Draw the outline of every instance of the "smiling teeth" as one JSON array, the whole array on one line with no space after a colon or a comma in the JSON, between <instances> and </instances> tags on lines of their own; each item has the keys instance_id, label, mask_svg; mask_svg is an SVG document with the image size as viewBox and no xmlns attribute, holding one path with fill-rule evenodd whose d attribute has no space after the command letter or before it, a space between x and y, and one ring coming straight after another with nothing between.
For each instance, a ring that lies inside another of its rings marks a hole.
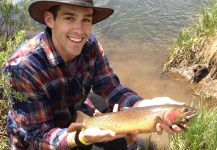
<instances>
[{"instance_id":1,"label":"smiling teeth","mask_svg":"<svg viewBox=\"0 0 217 150\"><path fill-rule=\"evenodd\" d=\"M71 38L69 39L75 42L81 42L83 40L81 39Z\"/></svg>"}]
</instances>

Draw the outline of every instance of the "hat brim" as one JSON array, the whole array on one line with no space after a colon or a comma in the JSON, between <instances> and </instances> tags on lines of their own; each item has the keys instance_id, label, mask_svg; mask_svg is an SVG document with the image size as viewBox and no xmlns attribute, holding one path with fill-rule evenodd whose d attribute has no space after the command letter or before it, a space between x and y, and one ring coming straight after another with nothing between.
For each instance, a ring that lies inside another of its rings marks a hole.
<instances>
[{"instance_id":1,"label":"hat brim","mask_svg":"<svg viewBox=\"0 0 217 150\"><path fill-rule=\"evenodd\" d=\"M114 12L114 10L110 8L97 7L76 5L77 4L71 4L60 2L56 2L42 1L38 1L33 3L29 6L29 13L32 18L38 22L44 24L46 24L44 18L44 13L50 9L52 7L58 5L64 4L76 6L81 7L89 8L93 8L94 12L93 17L92 24L95 24L107 18L113 14Z\"/></svg>"}]
</instances>

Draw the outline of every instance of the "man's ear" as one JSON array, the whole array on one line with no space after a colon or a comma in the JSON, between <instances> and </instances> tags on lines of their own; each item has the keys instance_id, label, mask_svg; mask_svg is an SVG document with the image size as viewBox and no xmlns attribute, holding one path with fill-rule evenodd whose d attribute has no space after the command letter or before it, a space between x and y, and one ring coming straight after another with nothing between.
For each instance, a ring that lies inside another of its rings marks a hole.
<instances>
[{"instance_id":1,"label":"man's ear","mask_svg":"<svg viewBox=\"0 0 217 150\"><path fill-rule=\"evenodd\" d=\"M52 29L54 25L54 19L53 14L47 11L46 11L44 15L44 17L46 25Z\"/></svg>"}]
</instances>

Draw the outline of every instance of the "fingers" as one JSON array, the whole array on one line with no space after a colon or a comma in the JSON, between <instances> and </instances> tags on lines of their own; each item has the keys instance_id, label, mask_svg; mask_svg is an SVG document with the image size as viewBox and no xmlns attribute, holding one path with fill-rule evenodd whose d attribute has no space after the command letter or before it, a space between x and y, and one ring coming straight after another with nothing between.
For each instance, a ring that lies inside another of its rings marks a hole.
<instances>
[{"instance_id":1,"label":"fingers","mask_svg":"<svg viewBox=\"0 0 217 150\"><path fill-rule=\"evenodd\" d=\"M130 133L130 137L131 136L133 141L135 141L138 137L138 133L139 135L138 131L133 131Z\"/></svg>"},{"instance_id":2,"label":"fingers","mask_svg":"<svg viewBox=\"0 0 217 150\"><path fill-rule=\"evenodd\" d=\"M127 135L125 134L117 134L114 132L110 130L102 130L98 128L89 128L85 130L84 131L82 135L82 138L86 141L90 143L94 143L103 142L109 141L119 138L125 137Z\"/></svg>"},{"instance_id":3,"label":"fingers","mask_svg":"<svg viewBox=\"0 0 217 150\"><path fill-rule=\"evenodd\" d=\"M117 104L115 104L113 108L113 112L118 112L118 109L119 105Z\"/></svg>"},{"instance_id":4,"label":"fingers","mask_svg":"<svg viewBox=\"0 0 217 150\"><path fill-rule=\"evenodd\" d=\"M157 123L156 128L156 133L157 131L158 135L162 135L163 133L163 128L162 128L160 123Z\"/></svg>"},{"instance_id":5,"label":"fingers","mask_svg":"<svg viewBox=\"0 0 217 150\"><path fill-rule=\"evenodd\" d=\"M160 135L162 135L163 131L163 130L169 134L172 135L175 133L179 133L183 132L183 129L176 125L173 125L171 129L168 125L167 125L164 123L157 123L156 128L156 132ZM187 128L188 124L184 124L184 128Z\"/></svg>"},{"instance_id":6,"label":"fingers","mask_svg":"<svg viewBox=\"0 0 217 150\"><path fill-rule=\"evenodd\" d=\"M125 137L126 140L128 145L131 145L138 137L138 132L137 131L133 131Z\"/></svg>"},{"instance_id":7,"label":"fingers","mask_svg":"<svg viewBox=\"0 0 217 150\"><path fill-rule=\"evenodd\" d=\"M178 127L180 126L174 125L173 124L172 128L176 133L180 133L183 132L183 128ZM187 125L184 125L184 128L187 128L185 126Z\"/></svg>"},{"instance_id":8,"label":"fingers","mask_svg":"<svg viewBox=\"0 0 217 150\"><path fill-rule=\"evenodd\" d=\"M100 110L95 109L93 116L99 116L103 114L99 111ZM118 112L119 105L117 104L115 104L113 108L113 112Z\"/></svg>"},{"instance_id":9,"label":"fingers","mask_svg":"<svg viewBox=\"0 0 217 150\"><path fill-rule=\"evenodd\" d=\"M102 115L102 113L96 109L95 110L93 116L96 117L94 116L98 116Z\"/></svg>"}]
</instances>

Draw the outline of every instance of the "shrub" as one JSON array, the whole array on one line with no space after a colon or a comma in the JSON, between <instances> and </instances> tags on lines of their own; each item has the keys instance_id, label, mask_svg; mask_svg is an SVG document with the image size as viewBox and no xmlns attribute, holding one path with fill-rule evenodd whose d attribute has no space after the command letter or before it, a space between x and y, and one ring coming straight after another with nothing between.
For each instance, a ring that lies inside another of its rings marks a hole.
<instances>
[{"instance_id":1,"label":"shrub","mask_svg":"<svg viewBox=\"0 0 217 150\"><path fill-rule=\"evenodd\" d=\"M28 0L25 0L19 3L15 4L12 3L7 0L1 0L0 3L0 57L0 66L2 66L5 61L6 61L8 57L21 43L25 41L25 31L28 30L37 30L38 28L38 24L33 25L35 26L30 25L34 22L30 22L32 21L27 13ZM0 145L0 149L8 149L7 139L6 126L6 119L8 110L10 106L8 99L9 95L11 94L20 100L25 100L25 97L14 91L11 91L11 85L7 84L5 84L5 80L9 77L9 74L3 77L2 73L2 69L0 69L0 122L0 141L1 141ZM4 86L4 91L3 89Z\"/></svg>"}]
</instances>

